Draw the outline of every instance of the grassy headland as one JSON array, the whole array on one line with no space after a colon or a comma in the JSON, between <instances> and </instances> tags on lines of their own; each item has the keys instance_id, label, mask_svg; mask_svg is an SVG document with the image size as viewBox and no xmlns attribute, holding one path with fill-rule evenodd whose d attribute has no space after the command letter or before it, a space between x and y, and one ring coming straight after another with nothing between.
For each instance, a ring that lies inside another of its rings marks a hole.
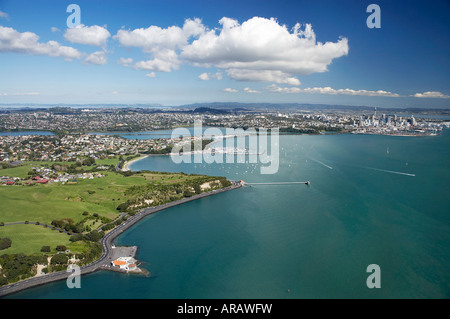
<instances>
[{"instance_id":1,"label":"grassy headland","mask_svg":"<svg viewBox=\"0 0 450 319\"><path fill-rule=\"evenodd\" d=\"M0 176L16 177L14 185L0 185L0 239L9 238L11 246L0 250L0 261L22 260L29 264L28 258L22 259L18 256L56 256L57 252L65 251L68 258L74 257L87 263L97 258L101 252L98 241L106 232L111 230L129 216L133 215L141 208L156 206L214 189L229 186L230 182L222 177L207 176L191 174L142 171L138 172L115 172L114 167L118 159L99 160L95 165L75 166L70 162L63 163L45 162L25 162L20 166L0 170ZM5 264L0 269L0 281L5 284L29 277L31 270L27 268L26 274L17 273L18 264L12 263L11 269ZM51 177L47 183L38 183L35 177L44 171ZM55 271L63 266L59 267L52 267ZM111 165L105 170L105 165ZM10 271L17 274L12 276ZM63 176L70 176L64 180Z\"/></svg>"}]
</instances>

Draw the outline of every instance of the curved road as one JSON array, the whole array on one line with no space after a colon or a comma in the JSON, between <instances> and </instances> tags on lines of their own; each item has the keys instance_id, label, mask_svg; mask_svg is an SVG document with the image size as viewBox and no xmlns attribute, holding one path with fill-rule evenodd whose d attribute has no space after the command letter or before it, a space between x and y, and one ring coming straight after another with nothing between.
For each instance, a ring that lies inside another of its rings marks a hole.
<instances>
[{"instance_id":1,"label":"curved road","mask_svg":"<svg viewBox=\"0 0 450 319\"><path fill-rule=\"evenodd\" d=\"M201 198L206 197L223 192L239 188L243 185L236 181L231 181L232 185L224 188L207 192L161 205L159 206L146 208L141 210L105 235L101 240L103 251L101 257L95 261L81 267L80 268L81 274L87 274L99 270L102 265L109 264L112 260L112 246L114 239L130 227L145 217L168 208ZM67 279L72 273L64 271L59 271L28 279L15 283L1 287L0 288L0 297L14 293L32 287L60 280Z\"/></svg>"}]
</instances>

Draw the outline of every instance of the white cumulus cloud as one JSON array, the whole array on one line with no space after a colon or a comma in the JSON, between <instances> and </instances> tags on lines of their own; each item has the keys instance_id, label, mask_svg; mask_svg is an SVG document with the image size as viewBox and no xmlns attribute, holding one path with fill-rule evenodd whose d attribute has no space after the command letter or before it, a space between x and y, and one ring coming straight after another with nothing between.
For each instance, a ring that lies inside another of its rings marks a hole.
<instances>
[{"instance_id":1,"label":"white cumulus cloud","mask_svg":"<svg viewBox=\"0 0 450 319\"><path fill-rule=\"evenodd\" d=\"M122 29L118 31L114 38L118 40L121 45L128 47L135 47L142 48L144 52L153 53L165 49L175 50L179 49L188 43L188 39L193 36L196 36L204 32L204 27L200 19L186 19L182 28L175 26L171 26L167 28L163 28L153 25L147 28L139 28L131 31Z\"/></svg>"},{"instance_id":2,"label":"white cumulus cloud","mask_svg":"<svg viewBox=\"0 0 450 319\"><path fill-rule=\"evenodd\" d=\"M240 24L235 20L225 17L218 22L223 26L218 33L216 29L204 32L195 40L191 44L184 46L180 56L187 61L200 65L212 65L225 70L230 78L242 81L264 81L297 85L301 82L293 75L304 75L327 71L327 67L334 59L348 54L348 42L346 38L341 38L336 42L321 43L316 41L316 35L308 23L302 31L300 24L296 24L291 33L285 25L280 25L276 19L269 19L258 17L254 17Z\"/></svg>"},{"instance_id":3,"label":"white cumulus cloud","mask_svg":"<svg viewBox=\"0 0 450 319\"><path fill-rule=\"evenodd\" d=\"M166 72L170 72L173 70L177 70L181 64L181 62L178 58L178 56L174 50L166 49L159 51L154 54L154 58L146 61L140 61L135 64L135 68L150 71Z\"/></svg>"},{"instance_id":4,"label":"white cumulus cloud","mask_svg":"<svg viewBox=\"0 0 450 319\"><path fill-rule=\"evenodd\" d=\"M400 97L400 95L396 93L388 92L390 91L379 90L375 91L371 90L356 90L347 88L345 89L336 89L329 87L317 87L309 88L287 87L280 87L274 84L267 87L268 91L276 93L304 93L317 94L340 95L367 96L393 97Z\"/></svg>"},{"instance_id":5,"label":"white cumulus cloud","mask_svg":"<svg viewBox=\"0 0 450 319\"><path fill-rule=\"evenodd\" d=\"M246 81L269 82L274 82L282 84L296 85L300 85L302 83L295 77L293 77L286 73L281 71L275 70L259 70L237 69L228 69L226 72L228 76L232 79L239 81Z\"/></svg>"},{"instance_id":6,"label":"white cumulus cloud","mask_svg":"<svg viewBox=\"0 0 450 319\"><path fill-rule=\"evenodd\" d=\"M132 30L120 29L114 37L122 46L139 48L145 53L150 55L148 60L140 61L135 64L135 68L147 70L169 72L180 67L184 63L202 67L215 67L225 72L229 78L239 81L273 82L281 84L300 85L300 81L296 76L310 74L318 72L325 72L334 59L347 55L349 49L347 39L342 37L333 42L324 43L316 41L316 35L310 24L303 25L297 24L290 30L273 18L254 17L241 24L236 20L224 16L220 21L221 28L210 29L202 23L201 19L186 19L182 27L176 26L170 26L163 28L153 25L146 28L139 28ZM213 74L203 73L198 77L203 80L210 80Z\"/></svg>"},{"instance_id":7,"label":"white cumulus cloud","mask_svg":"<svg viewBox=\"0 0 450 319\"><path fill-rule=\"evenodd\" d=\"M118 61L117 63L125 66L129 66L133 61L133 59L131 58L125 58L121 57Z\"/></svg>"},{"instance_id":8,"label":"white cumulus cloud","mask_svg":"<svg viewBox=\"0 0 450 319\"><path fill-rule=\"evenodd\" d=\"M90 26L86 26L82 24L72 28L67 29L64 35L65 39L73 43L83 44L97 46L102 46L106 44L106 42L111 35L109 31L105 28L97 25Z\"/></svg>"},{"instance_id":9,"label":"white cumulus cloud","mask_svg":"<svg viewBox=\"0 0 450 319\"><path fill-rule=\"evenodd\" d=\"M136 69L164 72L170 72L179 68L181 64L177 51L188 44L188 40L192 37L203 33L205 28L199 19L186 19L182 28L175 26L171 26L166 28L162 28L157 26L151 26L147 28L141 28L130 31L122 29L118 31L114 38L118 40L121 45L128 47L136 47L141 48L143 52L151 55L150 59L144 61L140 61L135 64Z\"/></svg>"},{"instance_id":10,"label":"white cumulus cloud","mask_svg":"<svg viewBox=\"0 0 450 319\"><path fill-rule=\"evenodd\" d=\"M450 96L448 95L446 95L440 92L432 91L428 91L428 92L421 93L417 93L413 96L415 97L420 98L450 98Z\"/></svg>"},{"instance_id":11,"label":"white cumulus cloud","mask_svg":"<svg viewBox=\"0 0 450 319\"><path fill-rule=\"evenodd\" d=\"M225 92L230 93L234 93L238 92L238 90L231 88L226 88L222 90Z\"/></svg>"},{"instance_id":12,"label":"white cumulus cloud","mask_svg":"<svg viewBox=\"0 0 450 319\"><path fill-rule=\"evenodd\" d=\"M261 93L260 91L254 90L248 87L247 87L243 89L245 90L244 91L247 93Z\"/></svg>"},{"instance_id":13,"label":"white cumulus cloud","mask_svg":"<svg viewBox=\"0 0 450 319\"><path fill-rule=\"evenodd\" d=\"M39 41L39 37L37 34L30 32L19 32L12 28L0 26L0 52L11 52L34 55L45 55L55 57L63 57L69 60L81 58L83 54L74 48L62 45L55 41L49 41L45 43Z\"/></svg>"},{"instance_id":14,"label":"white cumulus cloud","mask_svg":"<svg viewBox=\"0 0 450 319\"><path fill-rule=\"evenodd\" d=\"M87 65L88 64L102 65L107 63L107 59L106 54L104 51L96 51L96 52L89 54L84 61Z\"/></svg>"},{"instance_id":15,"label":"white cumulus cloud","mask_svg":"<svg viewBox=\"0 0 450 319\"><path fill-rule=\"evenodd\" d=\"M214 74L208 73L206 72L199 75L198 78L204 81L215 80L213 79L220 80L224 77L222 77L222 73L218 72Z\"/></svg>"}]
</instances>

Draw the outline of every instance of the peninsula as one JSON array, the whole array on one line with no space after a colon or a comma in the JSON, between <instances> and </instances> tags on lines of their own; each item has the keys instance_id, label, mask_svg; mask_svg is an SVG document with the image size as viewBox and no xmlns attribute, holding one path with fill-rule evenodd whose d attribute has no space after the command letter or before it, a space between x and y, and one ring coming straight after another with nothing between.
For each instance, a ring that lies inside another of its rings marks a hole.
<instances>
[{"instance_id":1,"label":"peninsula","mask_svg":"<svg viewBox=\"0 0 450 319\"><path fill-rule=\"evenodd\" d=\"M0 249L0 296L13 293L27 288L66 278L71 274L66 271L68 265L73 262L81 267L82 275L105 268L117 259L117 254L113 254L114 239L124 231L145 217L168 208L198 199L241 187L241 183L228 180L222 177L191 174L142 171L136 172L116 170L116 164L121 160L117 157L90 161L62 162L24 161L1 169L2 181L0 188L0 199L4 208L0 222L0 239L8 239L9 245ZM18 274L14 269L22 262L33 265Z\"/></svg>"}]
</instances>

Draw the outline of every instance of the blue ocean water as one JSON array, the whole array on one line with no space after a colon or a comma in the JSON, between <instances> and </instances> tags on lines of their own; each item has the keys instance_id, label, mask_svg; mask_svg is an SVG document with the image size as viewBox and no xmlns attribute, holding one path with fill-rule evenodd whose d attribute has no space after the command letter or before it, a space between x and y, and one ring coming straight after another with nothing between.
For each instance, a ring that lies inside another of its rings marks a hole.
<instances>
[{"instance_id":1,"label":"blue ocean water","mask_svg":"<svg viewBox=\"0 0 450 319\"><path fill-rule=\"evenodd\" d=\"M260 174L260 164L174 163L169 156L148 157L132 165L131 170L168 171L216 175L253 182L311 181L309 186L301 184L279 185L253 185L177 206L148 217L117 238L117 245L139 245L137 257L152 274L147 278L103 271L81 277L81 289L68 289L64 280L9 296L16 298L269 298L450 298L450 199L448 195L450 175L450 134L446 130L442 135L426 137L404 137L361 135L282 135L279 140L280 160L278 173L271 175ZM369 274L366 270L369 264L378 264L381 270L381 288L368 289L366 283Z\"/></svg>"}]
</instances>

